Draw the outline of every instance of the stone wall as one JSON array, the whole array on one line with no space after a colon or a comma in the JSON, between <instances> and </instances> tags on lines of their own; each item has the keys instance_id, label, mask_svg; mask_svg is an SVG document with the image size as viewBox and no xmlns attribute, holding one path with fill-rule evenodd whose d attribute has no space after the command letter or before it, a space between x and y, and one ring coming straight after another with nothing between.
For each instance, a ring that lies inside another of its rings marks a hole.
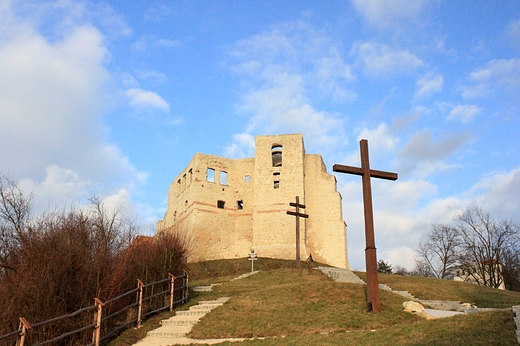
<instances>
[{"instance_id":1,"label":"stone wall","mask_svg":"<svg viewBox=\"0 0 520 346\"><path fill-rule=\"evenodd\" d=\"M252 247L259 256L294 260L296 251L295 240L295 217L285 214L289 210L295 210L288 205L299 195L300 203L307 205L303 211L309 215L309 219L300 219L301 241L300 252L303 261L312 253L314 259L326 264L349 269L346 246L346 229L341 210L341 197L337 191L335 177L327 173L320 155L310 155L305 153L303 138L299 133L294 135L258 136L256 140L256 153L254 158L234 160L212 155L197 154L170 186L168 197L168 207L163 220L158 221L158 231L168 230L186 235L191 243L190 262L211 259L246 257Z\"/></svg>"}]
</instances>

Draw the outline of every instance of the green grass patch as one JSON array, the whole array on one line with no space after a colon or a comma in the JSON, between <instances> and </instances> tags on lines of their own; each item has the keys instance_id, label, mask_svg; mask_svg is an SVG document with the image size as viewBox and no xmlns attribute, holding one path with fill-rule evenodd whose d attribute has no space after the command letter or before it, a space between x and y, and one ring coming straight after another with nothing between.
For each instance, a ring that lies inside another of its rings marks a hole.
<instances>
[{"instance_id":1,"label":"green grass patch","mask_svg":"<svg viewBox=\"0 0 520 346\"><path fill-rule=\"evenodd\" d=\"M400 324L377 329L372 331L361 330L341 333L301 335L292 336L267 338L260 340L249 340L237 343L226 342L219 345L228 346L236 345L241 346L308 345L356 345L360 346L369 345L444 345L448 346L455 345L461 346L480 345L518 345L515 335L515 329L512 312L497 311L495 312L486 312L475 314L463 315L447 318L427 321L423 320L413 323Z\"/></svg>"},{"instance_id":2,"label":"green grass patch","mask_svg":"<svg viewBox=\"0 0 520 346\"><path fill-rule=\"evenodd\" d=\"M451 280L442 280L433 278L404 276L378 273L379 284L386 284L394 290L406 290L419 299L430 300L451 300L471 303L481 308L507 308L516 305L520 305L520 292L508 291ZM364 281L366 276L364 272L356 272Z\"/></svg>"},{"instance_id":3,"label":"green grass patch","mask_svg":"<svg viewBox=\"0 0 520 346\"><path fill-rule=\"evenodd\" d=\"M425 320L403 311L401 303L407 299L380 289L382 308L381 313L368 313L366 309L365 286L361 285L333 282L319 271L303 269L299 270L294 269L294 261L288 261L260 258L255 264L255 269L261 272L242 280L229 281L234 277L251 271L250 262L245 259L214 261L190 264L190 286L223 282L211 292L195 292L190 289L190 302L178 309L186 309L202 300L209 300L224 296L231 297L230 301L203 317L199 323L193 327L190 338L262 338L236 343L222 343L227 345L374 345L517 345L512 312L500 311L461 315L444 319ZM520 304L520 293L500 290L454 281L380 274L379 281L397 290L406 290L421 299L452 300L473 303L480 307L509 307ZM129 329L109 346L125 346L134 344L150 330L158 327L160 320L169 318L173 313L164 313L146 320L141 329ZM365 273L356 272L360 277L364 278Z\"/></svg>"},{"instance_id":4,"label":"green grass patch","mask_svg":"<svg viewBox=\"0 0 520 346\"><path fill-rule=\"evenodd\" d=\"M191 285L207 285L215 283L225 282L240 275L251 271L251 262L245 258L240 259L220 260L216 260L192 263L188 264L189 273ZM260 270L261 271L279 269L290 269L295 267L295 260L284 260L259 257L254 264L254 271ZM306 268L306 263L302 262L302 267ZM318 263L314 263L314 265L319 265Z\"/></svg>"},{"instance_id":5,"label":"green grass patch","mask_svg":"<svg viewBox=\"0 0 520 346\"><path fill-rule=\"evenodd\" d=\"M318 333L344 332L352 330L367 330L405 323L412 323L418 321L420 317L401 311L404 298L387 292L382 292L381 299L383 308L381 314L366 313L365 293L363 285L340 283L333 282L318 271L309 272L305 270L280 269L263 271L245 279L229 282L214 288L221 296L233 297L229 302L204 317L192 330L190 336L194 338L210 338L307 335Z\"/></svg>"}]
</instances>

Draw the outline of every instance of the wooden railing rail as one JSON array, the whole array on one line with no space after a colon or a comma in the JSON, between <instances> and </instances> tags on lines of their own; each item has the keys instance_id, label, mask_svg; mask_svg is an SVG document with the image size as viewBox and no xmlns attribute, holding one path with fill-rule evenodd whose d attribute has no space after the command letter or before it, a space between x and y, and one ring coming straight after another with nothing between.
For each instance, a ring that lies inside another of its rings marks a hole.
<instances>
[{"instance_id":1,"label":"wooden railing rail","mask_svg":"<svg viewBox=\"0 0 520 346\"><path fill-rule=\"evenodd\" d=\"M57 342L66 338L83 333L83 340L86 341L84 333L89 330L93 333L91 342L85 345L90 346L98 346L116 333L120 332L131 325L140 326L143 318L158 312L169 309L171 312L175 306L188 302L188 275L186 271L181 275L175 276L169 273L168 278L144 285L139 279L137 287L105 302L94 297L94 305L82 308L72 313L53 318L48 320L32 324L23 318L19 318L19 328L13 332L0 336L0 346L7 345L13 345L15 341L17 346L41 346ZM79 317L86 321L90 320L94 322L86 322L81 328L70 330L49 339L41 340L45 337L35 337L35 329L43 329L47 326L54 326L61 321ZM132 293L137 295L135 301L129 297ZM81 315L90 312L90 317ZM126 312L126 317L121 315Z\"/></svg>"}]
</instances>

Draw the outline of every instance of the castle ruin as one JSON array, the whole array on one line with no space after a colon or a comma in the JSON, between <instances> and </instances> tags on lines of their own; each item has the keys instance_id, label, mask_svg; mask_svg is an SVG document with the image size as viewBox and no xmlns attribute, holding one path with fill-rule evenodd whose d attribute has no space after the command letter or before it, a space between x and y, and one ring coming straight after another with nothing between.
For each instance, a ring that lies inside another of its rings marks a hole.
<instances>
[{"instance_id":1,"label":"castle ruin","mask_svg":"<svg viewBox=\"0 0 520 346\"><path fill-rule=\"evenodd\" d=\"M168 196L168 204L164 219L159 221L157 227L158 232L164 231L179 232L187 236L190 242L189 262L217 259L245 258L252 247L260 257L295 259L295 218L285 213L295 209L288 204L295 201L295 196L299 196L300 202L306 206L304 211L310 218L300 220L301 244L301 256L304 261L310 254L316 261L337 267L350 269L347 252L346 225L342 218L341 196L336 190L336 179L326 171L321 155L305 153L303 138L301 134L257 136L255 158L233 159L197 153L186 168L178 176L170 186Z\"/></svg>"}]
</instances>

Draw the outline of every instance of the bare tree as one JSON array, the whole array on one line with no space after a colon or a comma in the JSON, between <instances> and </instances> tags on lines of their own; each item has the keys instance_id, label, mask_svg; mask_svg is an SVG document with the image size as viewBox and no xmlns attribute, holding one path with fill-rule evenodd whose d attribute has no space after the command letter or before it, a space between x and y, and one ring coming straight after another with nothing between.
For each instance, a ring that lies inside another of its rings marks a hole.
<instances>
[{"instance_id":1,"label":"bare tree","mask_svg":"<svg viewBox=\"0 0 520 346\"><path fill-rule=\"evenodd\" d=\"M435 275L432 271L430 266L423 260L419 260L418 258L415 258L415 266L411 273L411 276L433 277L435 277Z\"/></svg>"},{"instance_id":2,"label":"bare tree","mask_svg":"<svg viewBox=\"0 0 520 346\"><path fill-rule=\"evenodd\" d=\"M433 224L432 229L424 243L419 243L416 260L416 270L424 273L431 274L430 276L442 279L448 279L453 277L453 269L460 264L460 257L459 252L461 244L461 239L459 235L458 229L444 224Z\"/></svg>"},{"instance_id":3,"label":"bare tree","mask_svg":"<svg viewBox=\"0 0 520 346\"><path fill-rule=\"evenodd\" d=\"M21 245L30 229L27 229L32 206L32 195L26 196L23 193L13 181L0 173L0 278L3 278L16 272L17 263L21 260L19 258Z\"/></svg>"},{"instance_id":4,"label":"bare tree","mask_svg":"<svg viewBox=\"0 0 520 346\"><path fill-rule=\"evenodd\" d=\"M488 213L477 207L468 208L457 217L458 226L458 230L461 236L463 256L462 267L471 277L477 284L498 288L504 283L504 266L508 257L512 249L518 248L518 238L520 231L519 225L507 220L503 220L498 222Z\"/></svg>"},{"instance_id":5,"label":"bare tree","mask_svg":"<svg viewBox=\"0 0 520 346\"><path fill-rule=\"evenodd\" d=\"M517 241L515 246L506 250L504 253L502 267L505 287L507 290L520 291L520 241Z\"/></svg>"}]
</instances>

